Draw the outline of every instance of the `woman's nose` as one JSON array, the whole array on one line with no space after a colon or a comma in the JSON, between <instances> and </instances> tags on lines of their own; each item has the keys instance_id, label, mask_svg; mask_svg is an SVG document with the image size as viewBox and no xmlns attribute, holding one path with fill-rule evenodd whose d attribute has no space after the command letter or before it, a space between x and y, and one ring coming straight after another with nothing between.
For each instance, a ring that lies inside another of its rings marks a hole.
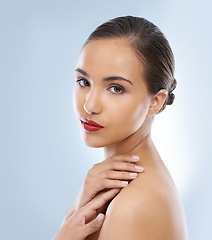
<instances>
[{"instance_id":1,"label":"woman's nose","mask_svg":"<svg viewBox=\"0 0 212 240\"><path fill-rule=\"evenodd\" d=\"M95 91L90 91L87 96L86 99L84 106L84 110L89 114L99 114L101 111L101 106L100 99L99 95L97 91L93 92Z\"/></svg>"}]
</instances>

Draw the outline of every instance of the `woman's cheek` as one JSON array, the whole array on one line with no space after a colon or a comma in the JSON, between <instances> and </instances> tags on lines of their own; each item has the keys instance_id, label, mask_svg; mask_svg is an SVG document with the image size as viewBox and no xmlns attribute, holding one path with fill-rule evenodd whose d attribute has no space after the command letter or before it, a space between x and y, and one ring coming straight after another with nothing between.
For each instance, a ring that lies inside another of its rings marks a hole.
<instances>
[{"instance_id":1,"label":"woman's cheek","mask_svg":"<svg viewBox=\"0 0 212 240\"><path fill-rule=\"evenodd\" d=\"M124 118L129 120L125 122L129 125L127 126L133 130L131 131L135 131L139 129L142 125L146 118L146 116L148 112L148 107L146 102L136 102L129 104L125 109L125 114L126 118Z\"/></svg>"}]
</instances>

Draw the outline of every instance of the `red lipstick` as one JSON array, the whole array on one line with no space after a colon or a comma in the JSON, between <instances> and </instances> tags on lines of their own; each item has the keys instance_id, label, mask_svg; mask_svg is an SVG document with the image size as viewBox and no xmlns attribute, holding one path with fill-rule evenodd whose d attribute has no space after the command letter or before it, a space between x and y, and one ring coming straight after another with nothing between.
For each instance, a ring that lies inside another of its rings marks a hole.
<instances>
[{"instance_id":1,"label":"red lipstick","mask_svg":"<svg viewBox=\"0 0 212 240\"><path fill-rule=\"evenodd\" d=\"M82 121L81 122L85 130L89 131L90 132L98 131L104 128L104 127L97 123L91 120L89 120L85 118L80 120Z\"/></svg>"}]
</instances>

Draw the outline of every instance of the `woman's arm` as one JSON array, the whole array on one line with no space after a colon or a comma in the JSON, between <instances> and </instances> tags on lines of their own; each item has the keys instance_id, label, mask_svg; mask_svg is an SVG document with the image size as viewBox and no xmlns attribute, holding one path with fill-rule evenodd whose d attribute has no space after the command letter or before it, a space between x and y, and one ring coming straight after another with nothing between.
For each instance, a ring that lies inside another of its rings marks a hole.
<instances>
[{"instance_id":1,"label":"woman's arm","mask_svg":"<svg viewBox=\"0 0 212 240\"><path fill-rule=\"evenodd\" d=\"M100 229L104 220L104 215L99 213L97 217L97 210L103 206L119 192L119 189L113 189L103 193L102 193L97 196L91 201L83 207L76 212L69 218L63 223L60 229L53 238L52 240L83 240L89 235L95 232ZM89 220L92 219L95 218L94 220Z\"/></svg>"},{"instance_id":2,"label":"woman's arm","mask_svg":"<svg viewBox=\"0 0 212 240\"><path fill-rule=\"evenodd\" d=\"M126 154L122 154L120 155L115 155L99 163L94 165L88 172L83 184L77 197L73 204L68 211L63 221L63 222L67 220L74 212L85 205L89 202L100 192L104 190L116 188L121 189L128 185L128 181L130 181L136 178L138 173L143 172L143 168L135 164L139 161L139 157L137 156Z\"/></svg>"}]
</instances>

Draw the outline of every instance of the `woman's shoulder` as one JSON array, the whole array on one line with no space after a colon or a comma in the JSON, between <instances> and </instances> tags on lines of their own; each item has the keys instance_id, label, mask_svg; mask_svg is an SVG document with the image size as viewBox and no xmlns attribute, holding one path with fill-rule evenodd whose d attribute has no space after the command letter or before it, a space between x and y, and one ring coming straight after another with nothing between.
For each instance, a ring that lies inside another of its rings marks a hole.
<instances>
[{"instance_id":1,"label":"woman's shoulder","mask_svg":"<svg viewBox=\"0 0 212 240\"><path fill-rule=\"evenodd\" d=\"M129 184L129 186L122 190L113 201L112 201L107 210L105 222L100 233L99 239L117 239L115 240L124 239L138 239L171 240L182 240L187 239L184 216L181 204L179 199L178 194L169 174L163 173L157 171L147 170Z\"/></svg>"}]
</instances>

